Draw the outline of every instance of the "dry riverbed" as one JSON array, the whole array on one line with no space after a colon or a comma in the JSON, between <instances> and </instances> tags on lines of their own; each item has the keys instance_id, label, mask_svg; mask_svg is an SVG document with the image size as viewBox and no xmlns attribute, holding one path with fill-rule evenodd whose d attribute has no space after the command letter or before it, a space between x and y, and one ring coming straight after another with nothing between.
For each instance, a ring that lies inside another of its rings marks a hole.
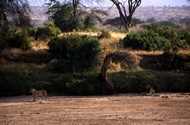
<instances>
[{"instance_id":1,"label":"dry riverbed","mask_svg":"<svg viewBox=\"0 0 190 125\"><path fill-rule=\"evenodd\" d=\"M144 96L136 94L115 95L111 96L91 96L87 97L69 96L50 96L48 101L41 101L41 97L37 98L37 102L32 102L32 97L30 96L4 97L0 97L0 125L112 125L151 125L190 125L190 93L183 94L175 93L164 94L159 94L156 96Z\"/></svg>"}]
</instances>

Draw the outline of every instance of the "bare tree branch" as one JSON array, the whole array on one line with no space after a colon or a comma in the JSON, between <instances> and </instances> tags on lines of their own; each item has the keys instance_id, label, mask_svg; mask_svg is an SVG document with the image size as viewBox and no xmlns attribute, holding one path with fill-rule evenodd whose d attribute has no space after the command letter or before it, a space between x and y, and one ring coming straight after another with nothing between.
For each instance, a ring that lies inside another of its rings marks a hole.
<instances>
[{"instance_id":1,"label":"bare tree branch","mask_svg":"<svg viewBox=\"0 0 190 125\"><path fill-rule=\"evenodd\" d=\"M131 23L132 17L134 13L138 6L140 6L140 5L142 1L143 0L123 0L125 1L121 0L109 0L117 7L120 17L120 19L123 25L127 31L129 31ZM128 12L127 14L127 10L128 8ZM125 4L128 3L128 5Z\"/></svg>"}]
</instances>

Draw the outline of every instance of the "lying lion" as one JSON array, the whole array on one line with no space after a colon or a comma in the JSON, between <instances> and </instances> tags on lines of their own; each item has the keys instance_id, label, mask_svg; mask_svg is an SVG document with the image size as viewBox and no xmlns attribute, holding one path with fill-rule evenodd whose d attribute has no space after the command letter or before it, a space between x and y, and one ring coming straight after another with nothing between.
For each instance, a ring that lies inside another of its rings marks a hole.
<instances>
[{"instance_id":1,"label":"lying lion","mask_svg":"<svg viewBox=\"0 0 190 125\"><path fill-rule=\"evenodd\" d=\"M44 96L46 101L47 99L47 94L46 90L35 90L33 87L31 90L30 88L30 93L32 93L33 97L33 102L37 100L36 99L37 96L41 96L42 97L42 101Z\"/></svg>"}]
</instances>

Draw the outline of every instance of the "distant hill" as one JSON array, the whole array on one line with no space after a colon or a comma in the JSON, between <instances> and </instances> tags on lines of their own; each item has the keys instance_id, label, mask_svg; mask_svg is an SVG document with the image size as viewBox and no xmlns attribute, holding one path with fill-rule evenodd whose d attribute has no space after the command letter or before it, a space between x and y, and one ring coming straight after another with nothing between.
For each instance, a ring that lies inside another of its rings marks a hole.
<instances>
[{"instance_id":1,"label":"distant hill","mask_svg":"<svg viewBox=\"0 0 190 125\"><path fill-rule=\"evenodd\" d=\"M148 19L153 18L157 20L155 21L164 21L168 20L172 18L179 19L187 18L188 16L190 19L190 6L188 7L159 7L149 6L147 7L138 7L136 11L135 12L133 17L136 18L146 21ZM113 8L108 12L110 13L110 17L114 17L118 16L118 13L117 8Z\"/></svg>"},{"instance_id":2,"label":"distant hill","mask_svg":"<svg viewBox=\"0 0 190 125\"><path fill-rule=\"evenodd\" d=\"M47 11L47 7L41 6L32 6L31 8L32 14L31 15L32 19L32 23L36 26L42 26L44 22L46 22L48 20L48 16L44 13Z\"/></svg>"},{"instance_id":3,"label":"distant hill","mask_svg":"<svg viewBox=\"0 0 190 125\"><path fill-rule=\"evenodd\" d=\"M146 7L139 7L135 12L133 17L136 18L140 19L145 21L151 18L156 20L157 21L164 21L172 19L173 20L179 20L185 18L190 18L190 6L176 7L160 7L148 6ZM47 21L48 17L48 16L44 14L47 10L47 8L43 6L33 6L31 7L32 13L32 21L34 25L39 26L43 25L43 23ZM117 17L119 16L117 8L113 7L111 9L102 7L101 9L107 11L109 14L109 16L105 19Z\"/></svg>"}]
</instances>

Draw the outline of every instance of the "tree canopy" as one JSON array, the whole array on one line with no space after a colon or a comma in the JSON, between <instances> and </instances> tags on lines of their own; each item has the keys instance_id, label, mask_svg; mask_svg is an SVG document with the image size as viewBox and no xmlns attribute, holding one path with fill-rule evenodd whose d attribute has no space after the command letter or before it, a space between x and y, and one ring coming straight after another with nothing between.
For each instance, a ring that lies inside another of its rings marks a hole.
<instances>
[{"instance_id":1,"label":"tree canopy","mask_svg":"<svg viewBox=\"0 0 190 125\"><path fill-rule=\"evenodd\" d=\"M47 14L49 15L49 19L53 21L57 27L58 26L62 31L71 31L75 29L76 30L83 28L85 29L90 28L91 28L96 21L101 22L102 20L101 16L107 15L107 13L106 12L96 8L91 8L87 7L82 4L82 0L73 0L71 1L69 0L62 3L56 0L50 0L50 3L47 3L48 9Z\"/></svg>"},{"instance_id":2,"label":"tree canopy","mask_svg":"<svg viewBox=\"0 0 190 125\"><path fill-rule=\"evenodd\" d=\"M129 31L131 24L132 17L137 7L140 6L140 5L142 1L143 0L109 0L117 7L120 17L120 19L123 25L127 31ZM128 3L127 5L125 4Z\"/></svg>"},{"instance_id":3,"label":"tree canopy","mask_svg":"<svg viewBox=\"0 0 190 125\"><path fill-rule=\"evenodd\" d=\"M1 0L0 3L0 27L5 26L11 25L20 26L20 27L23 26L28 26L30 25L30 21L29 12L30 12L29 5L27 0Z\"/></svg>"}]
</instances>

